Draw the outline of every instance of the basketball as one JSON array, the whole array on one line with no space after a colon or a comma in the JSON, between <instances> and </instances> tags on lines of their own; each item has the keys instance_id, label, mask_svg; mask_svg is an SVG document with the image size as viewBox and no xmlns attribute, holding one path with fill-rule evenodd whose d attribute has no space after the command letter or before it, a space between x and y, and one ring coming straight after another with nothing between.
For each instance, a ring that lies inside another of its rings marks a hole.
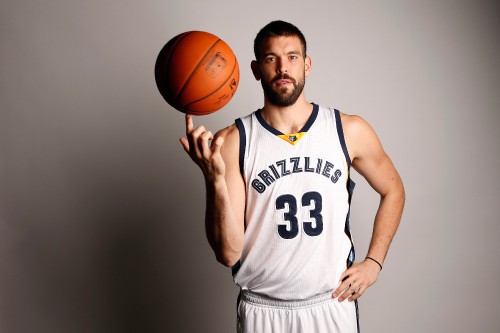
<instances>
[{"instance_id":1,"label":"basketball","mask_svg":"<svg viewBox=\"0 0 500 333\"><path fill-rule=\"evenodd\" d=\"M219 110L229 102L235 93L239 82L239 66L236 58L230 47L218 37L210 33L201 31L188 31L174 37L162 48L157 58L155 66L155 78L158 89L166 102L179 111L193 115L206 115Z\"/></svg>"}]
</instances>

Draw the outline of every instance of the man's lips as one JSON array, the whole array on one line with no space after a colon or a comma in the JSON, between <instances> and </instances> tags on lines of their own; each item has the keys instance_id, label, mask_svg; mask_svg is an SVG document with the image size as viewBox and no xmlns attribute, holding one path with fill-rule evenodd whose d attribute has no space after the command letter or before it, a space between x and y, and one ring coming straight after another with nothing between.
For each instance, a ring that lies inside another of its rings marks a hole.
<instances>
[{"instance_id":1,"label":"man's lips","mask_svg":"<svg viewBox=\"0 0 500 333\"><path fill-rule=\"evenodd\" d=\"M279 79L275 81L275 84L279 86L282 86L287 85L292 83L292 81L288 79Z\"/></svg>"}]
</instances>

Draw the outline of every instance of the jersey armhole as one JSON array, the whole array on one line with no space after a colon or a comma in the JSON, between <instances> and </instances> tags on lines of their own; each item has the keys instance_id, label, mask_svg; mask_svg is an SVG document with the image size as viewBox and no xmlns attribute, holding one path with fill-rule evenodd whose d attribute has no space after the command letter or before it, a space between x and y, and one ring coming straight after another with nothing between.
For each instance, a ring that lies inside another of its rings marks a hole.
<instances>
[{"instance_id":1,"label":"jersey armhole","mask_svg":"<svg viewBox=\"0 0 500 333\"><path fill-rule=\"evenodd\" d=\"M339 139L342 149L349 169L351 166L351 159L349 155L345 141L344 134L339 110L335 109L334 108L334 112L336 121L336 126Z\"/></svg>"},{"instance_id":2,"label":"jersey armhole","mask_svg":"<svg viewBox=\"0 0 500 333\"><path fill-rule=\"evenodd\" d=\"M236 126L239 132L239 161L239 165L241 176L242 174L243 179L245 179L244 174L244 158L246 146L246 135L245 128L241 119L237 118L235 121Z\"/></svg>"},{"instance_id":3,"label":"jersey armhole","mask_svg":"<svg viewBox=\"0 0 500 333\"><path fill-rule=\"evenodd\" d=\"M244 169L244 165L246 145L246 135L245 128L241 119L239 118L235 120L235 124L239 132L239 166L241 175L245 180ZM237 273L239 270L241 266L241 260L238 260L235 265L231 267L232 274L233 278ZM245 223L245 231L246 229L246 221Z\"/></svg>"}]
</instances>

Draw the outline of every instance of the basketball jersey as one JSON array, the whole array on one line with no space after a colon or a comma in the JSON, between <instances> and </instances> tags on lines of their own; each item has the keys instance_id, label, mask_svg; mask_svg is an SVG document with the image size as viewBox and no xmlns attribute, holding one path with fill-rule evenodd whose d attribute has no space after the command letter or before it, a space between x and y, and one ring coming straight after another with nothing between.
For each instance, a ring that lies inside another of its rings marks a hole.
<instances>
[{"instance_id":1,"label":"basketball jersey","mask_svg":"<svg viewBox=\"0 0 500 333\"><path fill-rule=\"evenodd\" d=\"M283 300L298 300L310 298L333 290L338 286L341 273L351 265L354 259L354 252L349 229L349 212L351 195L354 184L349 178L350 159L346 148L339 111L313 104L313 111L308 121L299 133L284 134L275 129L264 120L259 110L235 121L240 137L240 166L246 185L245 236L241 258L233 268L233 279L241 289ZM349 306L355 306L350 302L342 302Z\"/></svg>"}]
</instances>

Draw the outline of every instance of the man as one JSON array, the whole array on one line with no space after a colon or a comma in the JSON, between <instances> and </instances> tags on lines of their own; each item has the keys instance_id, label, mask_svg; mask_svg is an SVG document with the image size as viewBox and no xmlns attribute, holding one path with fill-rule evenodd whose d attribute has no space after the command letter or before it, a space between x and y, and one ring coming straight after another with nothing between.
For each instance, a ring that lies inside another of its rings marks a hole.
<instances>
[{"instance_id":1,"label":"man","mask_svg":"<svg viewBox=\"0 0 500 333\"><path fill-rule=\"evenodd\" d=\"M199 166L204 174L207 192L206 229L208 240L219 262L233 269L234 280L241 289L238 305L238 332L359 332L356 300L377 280L390 244L400 221L404 202L404 189L400 178L372 128L360 117L343 114L335 110L307 102L303 90L306 78L311 72L311 59L307 56L305 38L296 26L282 21L274 21L265 26L257 35L254 44L255 59L250 65L256 79L261 81L264 93L264 105L262 109L240 119L214 136L202 126L194 128L191 116L186 116L187 138L180 139L185 150ZM351 196L354 185L349 176L350 165L361 174L382 198L375 219L371 243L365 260L355 263L348 221Z\"/></svg>"}]
</instances>

